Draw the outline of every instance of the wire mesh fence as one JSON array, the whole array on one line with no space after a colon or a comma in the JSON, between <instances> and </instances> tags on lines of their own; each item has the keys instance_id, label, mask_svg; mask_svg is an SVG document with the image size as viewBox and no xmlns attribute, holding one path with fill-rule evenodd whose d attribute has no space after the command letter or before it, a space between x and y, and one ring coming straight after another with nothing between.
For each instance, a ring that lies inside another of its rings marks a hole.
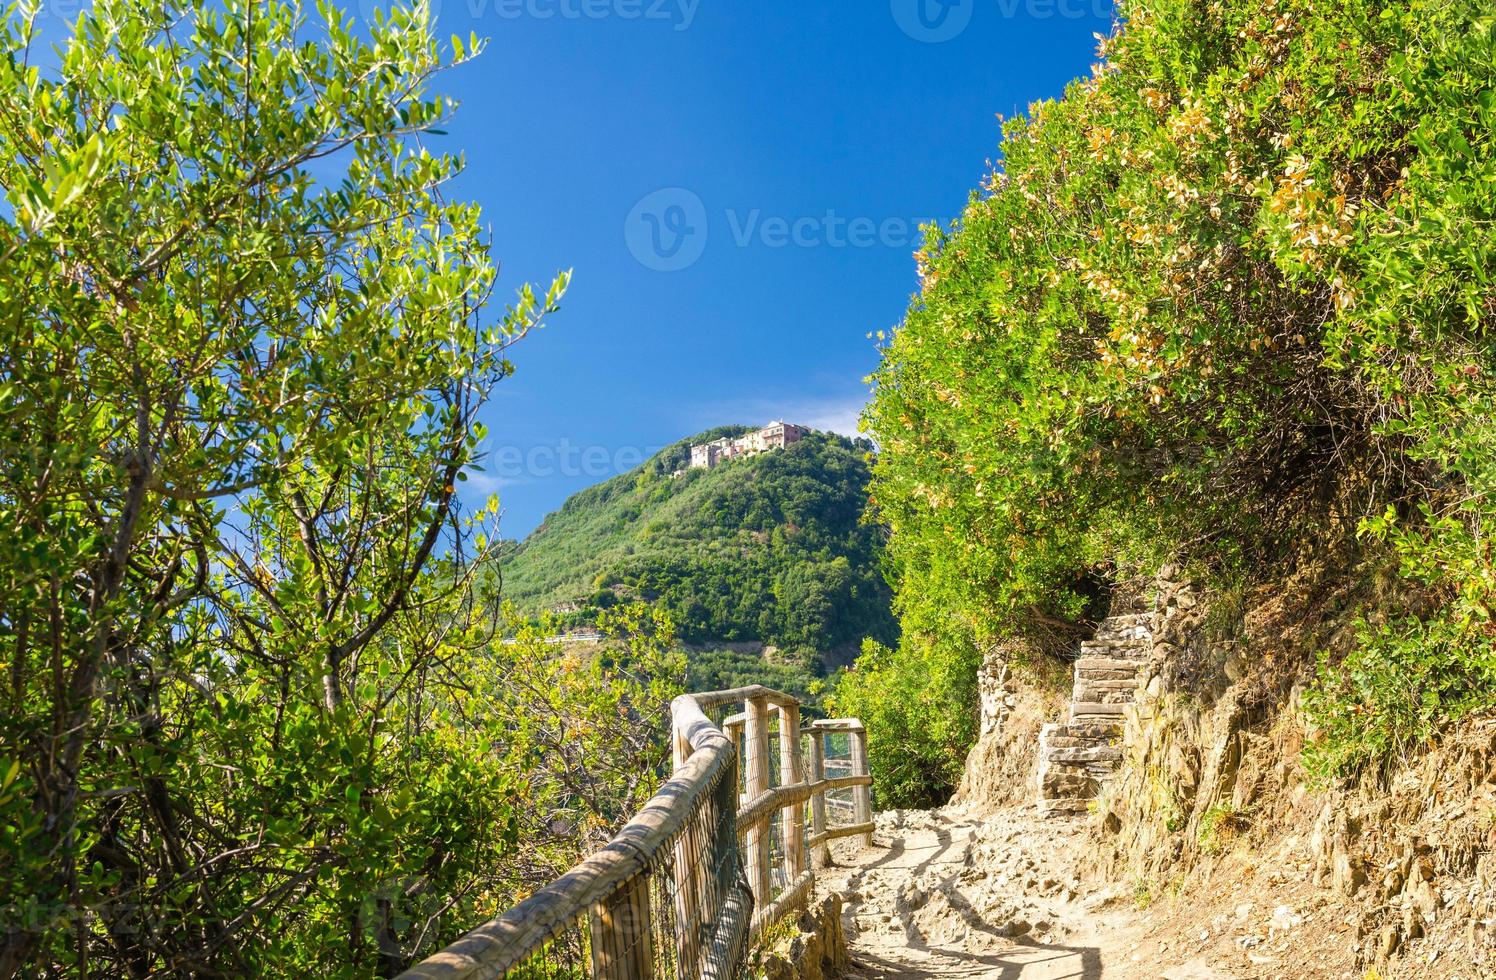
<instances>
[{"instance_id":1,"label":"wire mesh fence","mask_svg":"<svg viewBox=\"0 0 1496 980\"><path fill-rule=\"evenodd\" d=\"M818 721L802 729L795 699L763 687L680 697L671 711L675 774L612 841L555 882L403 975L411 980L470 980L482 977L516 977L540 980L665 978L715 980L740 974L748 942L766 925L804 902L814 878L815 852L830 839L870 830L864 734L856 720Z\"/></svg>"},{"instance_id":2,"label":"wire mesh fence","mask_svg":"<svg viewBox=\"0 0 1496 980\"><path fill-rule=\"evenodd\" d=\"M811 752L819 755L821 777L828 783L819 801L825 815L820 819L827 832L827 839L849 836L862 836L864 844L871 845L871 795L866 756L866 737L862 725L855 719L834 719L812 723L810 735L818 744Z\"/></svg>"},{"instance_id":3,"label":"wire mesh fence","mask_svg":"<svg viewBox=\"0 0 1496 980\"><path fill-rule=\"evenodd\" d=\"M854 766L851 754L851 732L829 731L817 734L824 739L824 772L829 779L854 774ZM828 825L832 827L842 827L855 824L856 806L854 798L855 788L845 787L828 790L825 794L825 805L827 812Z\"/></svg>"}]
</instances>

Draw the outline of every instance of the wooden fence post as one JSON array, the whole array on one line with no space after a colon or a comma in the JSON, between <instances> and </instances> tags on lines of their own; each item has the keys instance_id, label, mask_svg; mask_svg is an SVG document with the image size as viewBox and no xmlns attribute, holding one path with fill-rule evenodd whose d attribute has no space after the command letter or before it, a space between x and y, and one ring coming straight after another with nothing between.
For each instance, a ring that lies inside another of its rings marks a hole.
<instances>
[{"instance_id":1,"label":"wooden fence post","mask_svg":"<svg viewBox=\"0 0 1496 980\"><path fill-rule=\"evenodd\" d=\"M703 871L701 863L700 815L694 816L674 846L674 899L676 922L675 936L678 950L676 975L678 980L693 980L699 972L702 929L700 905L703 890ZM672 726L673 769L678 772L691 756L692 748L684 732Z\"/></svg>"},{"instance_id":2,"label":"wooden fence post","mask_svg":"<svg viewBox=\"0 0 1496 980\"><path fill-rule=\"evenodd\" d=\"M649 875L645 873L637 875L625 882L615 894L593 906L589 918L590 924L592 980L650 980L654 975L654 968L650 916Z\"/></svg>"},{"instance_id":3,"label":"wooden fence post","mask_svg":"<svg viewBox=\"0 0 1496 980\"><path fill-rule=\"evenodd\" d=\"M730 718L724 722L723 728L725 733L731 741L735 753L741 762L744 758L747 751L744 738L744 721ZM747 792L743 782L747 777L747 766L740 764L738 768L739 777L734 784L734 798L740 805L747 800Z\"/></svg>"},{"instance_id":4,"label":"wooden fence post","mask_svg":"<svg viewBox=\"0 0 1496 980\"><path fill-rule=\"evenodd\" d=\"M769 705L766 697L755 697L747 702L746 735L746 798L751 802L768 790L770 781L769 737ZM754 895L756 909L761 910L768 907L772 898L772 883L770 861L770 839L767 824L762 823L747 832L745 852L748 880Z\"/></svg>"},{"instance_id":5,"label":"wooden fence post","mask_svg":"<svg viewBox=\"0 0 1496 980\"><path fill-rule=\"evenodd\" d=\"M823 789L813 793L810 803L811 837L817 842L811 852L812 866L816 868L829 866L831 861L829 847L824 835L827 828L825 794ZM808 762L808 779L813 784L823 781L825 777L824 733L813 727L807 729L809 753Z\"/></svg>"},{"instance_id":6,"label":"wooden fence post","mask_svg":"<svg viewBox=\"0 0 1496 980\"><path fill-rule=\"evenodd\" d=\"M789 785L803 781L805 777L801 759L799 709L798 703L789 702L778 705L780 740L780 763L781 785ZM805 806L803 802L795 802L782 809L782 839L785 861L786 887L792 887L805 870Z\"/></svg>"},{"instance_id":7,"label":"wooden fence post","mask_svg":"<svg viewBox=\"0 0 1496 980\"><path fill-rule=\"evenodd\" d=\"M869 770L865 729L859 725L849 732L850 751L853 775L869 775ZM855 823L859 824L872 822L871 791L870 786L858 786L853 789ZM861 836L865 847L871 847L873 843L872 835L869 831Z\"/></svg>"}]
</instances>

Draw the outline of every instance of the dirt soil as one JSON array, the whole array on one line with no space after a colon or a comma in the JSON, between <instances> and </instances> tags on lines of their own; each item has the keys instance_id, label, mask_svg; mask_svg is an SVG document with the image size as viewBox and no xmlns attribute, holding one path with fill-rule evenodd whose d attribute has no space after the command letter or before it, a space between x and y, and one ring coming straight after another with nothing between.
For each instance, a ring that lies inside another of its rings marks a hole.
<instances>
[{"instance_id":1,"label":"dirt soil","mask_svg":"<svg viewBox=\"0 0 1496 980\"><path fill-rule=\"evenodd\" d=\"M851 978L957 977L1050 980L1099 977L1134 939L1136 926L1129 917L1083 894L1073 844L1079 839L1063 824L1041 820L1033 806L1014 806L984 819L956 809L880 813L872 849L853 850L846 841L836 856L838 865L850 866L843 879L832 873L825 880L843 895L845 928L852 959Z\"/></svg>"},{"instance_id":2,"label":"dirt soil","mask_svg":"<svg viewBox=\"0 0 1496 980\"><path fill-rule=\"evenodd\" d=\"M952 977L974 980L1272 980L1283 978L1364 980L1369 977L1460 976L1473 980L1482 973L1449 974L1432 962L1409 963L1389 975L1355 967L1356 931L1322 889L1308 885L1305 870L1288 863L1275 867L1227 862L1217 866L1209 882L1194 882L1189 894L1153 894L1150 888L1098 881L1094 838L1088 838L1084 818L1043 818L1033 804L1020 804L985 815L957 808L934 811L896 811L880 814L871 850L845 840L833 850L838 869L823 875L824 888L840 892L845 903L843 918L855 980Z\"/></svg>"}]
</instances>

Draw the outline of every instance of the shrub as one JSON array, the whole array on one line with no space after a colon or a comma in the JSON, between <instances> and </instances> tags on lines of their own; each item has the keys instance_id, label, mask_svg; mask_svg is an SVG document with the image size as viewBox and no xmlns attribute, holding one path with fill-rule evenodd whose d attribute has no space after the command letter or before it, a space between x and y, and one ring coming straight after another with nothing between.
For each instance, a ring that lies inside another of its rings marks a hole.
<instances>
[{"instance_id":1,"label":"shrub","mask_svg":"<svg viewBox=\"0 0 1496 980\"><path fill-rule=\"evenodd\" d=\"M921 649L1015 633L1034 638L1084 619L1089 583L1178 557L1226 580L1270 581L1304 543L1364 534L1398 554L1405 574L1444 599L1414 635L1434 645L1416 715L1447 720L1446 706L1493 699L1489 672L1468 667L1483 657L1496 586L1488 529L1496 519L1496 286L1496 152L1496 56L1489 8L1441 1L1133 0L1094 74L1005 126L1000 166L951 227L930 229L918 259L922 288L884 352L866 422L880 444L872 489L877 516L893 530L888 551L905 631L929 637ZM1407 661L1407 647L1381 645L1345 668L1361 679L1346 688L1327 667L1321 708L1388 715L1365 725L1365 750L1425 736L1435 724L1409 724L1403 691L1377 663ZM1371 758L1360 750L1326 755L1352 767ZM1354 737L1351 729L1329 724L1325 738Z\"/></svg>"},{"instance_id":2,"label":"shrub","mask_svg":"<svg viewBox=\"0 0 1496 980\"><path fill-rule=\"evenodd\" d=\"M928 807L945 803L958 784L967 750L975 739L979 722L976 677L981 655L972 646L940 649L908 638L894 648L868 640L854 667L838 675L828 699L828 709L833 715L858 717L866 725L875 799L879 808Z\"/></svg>"},{"instance_id":3,"label":"shrub","mask_svg":"<svg viewBox=\"0 0 1496 980\"><path fill-rule=\"evenodd\" d=\"M1322 777L1387 765L1473 711L1491 708L1496 684L1496 656L1489 637L1483 633L1473 635L1447 620L1399 619L1381 626L1359 623L1357 646L1340 662L1321 657L1317 686L1305 693L1305 707L1317 730L1305 750L1305 763L1312 773Z\"/></svg>"}]
</instances>

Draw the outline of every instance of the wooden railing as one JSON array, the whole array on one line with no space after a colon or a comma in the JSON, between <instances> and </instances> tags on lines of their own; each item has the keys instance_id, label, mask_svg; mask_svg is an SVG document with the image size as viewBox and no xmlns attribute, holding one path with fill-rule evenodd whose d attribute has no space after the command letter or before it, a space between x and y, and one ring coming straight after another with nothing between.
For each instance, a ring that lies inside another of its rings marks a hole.
<instances>
[{"instance_id":1,"label":"wooden railing","mask_svg":"<svg viewBox=\"0 0 1496 980\"><path fill-rule=\"evenodd\" d=\"M414 980L473 980L511 976L645 980L658 976L687 980L736 977L752 940L763 927L806 902L818 867L830 860L826 845L835 838L858 835L870 845L873 826L864 728L856 719L818 720L802 728L799 701L779 692L755 686L679 697L672 704L673 775L606 847L498 918L480 926L401 976ZM828 811L848 811L852 822L828 822ZM828 777L828 768L846 772ZM851 795L848 801L827 794Z\"/></svg>"}]
</instances>

